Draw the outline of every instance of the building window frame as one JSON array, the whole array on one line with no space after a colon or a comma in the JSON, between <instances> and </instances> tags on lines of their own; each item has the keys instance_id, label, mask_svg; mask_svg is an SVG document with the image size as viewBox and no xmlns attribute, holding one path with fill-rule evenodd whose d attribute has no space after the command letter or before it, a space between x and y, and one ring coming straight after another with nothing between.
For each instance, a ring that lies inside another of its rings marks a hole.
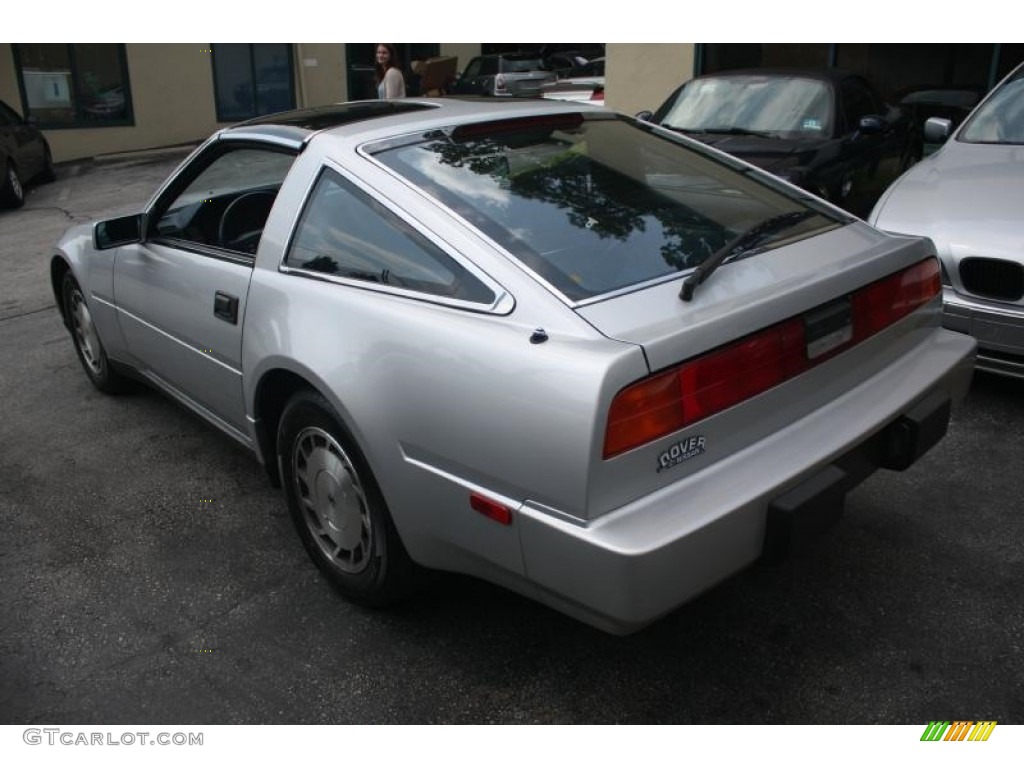
<instances>
[{"instance_id":1,"label":"building window frame","mask_svg":"<svg viewBox=\"0 0 1024 768\"><path fill-rule=\"evenodd\" d=\"M80 95L75 92L72 102L75 118L73 122L64 122L40 119L32 114L28 100L28 95L23 75L23 65L20 44L14 43L11 47L23 114L26 120L33 119L37 128L48 130L98 129L112 127L135 126L133 99L125 43L111 43L117 52L122 86L125 99L125 118L98 121L85 118ZM79 80L76 44L66 43L72 88Z\"/></svg>"},{"instance_id":2,"label":"building window frame","mask_svg":"<svg viewBox=\"0 0 1024 768\"><path fill-rule=\"evenodd\" d=\"M222 105L219 95L219 82L217 64L217 44L210 43L214 103L217 123L234 123L267 114L255 111L255 99L253 112L245 116L229 115ZM293 44L285 43L289 76L291 103L290 109L296 108L298 101L295 67L295 53ZM249 82L255 91L257 84L255 46L260 44L248 43Z\"/></svg>"}]
</instances>

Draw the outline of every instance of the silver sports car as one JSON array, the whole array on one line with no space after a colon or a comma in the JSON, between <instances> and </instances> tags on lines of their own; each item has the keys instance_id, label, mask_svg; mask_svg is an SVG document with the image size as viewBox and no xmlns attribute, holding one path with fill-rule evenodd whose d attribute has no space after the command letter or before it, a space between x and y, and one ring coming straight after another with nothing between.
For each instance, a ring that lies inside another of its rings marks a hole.
<instances>
[{"instance_id":1,"label":"silver sports car","mask_svg":"<svg viewBox=\"0 0 1024 768\"><path fill-rule=\"evenodd\" d=\"M85 372L100 391L115 392L132 376L154 385L253 451L284 491L298 534L314 562L344 595L363 604L382 605L409 593L422 567L464 572L502 584L610 632L633 632L757 559L804 546L840 515L846 492L877 468L903 470L939 440L972 375L975 342L940 328L940 268L928 239L891 237L732 157L649 124L564 102L405 101L353 103L273 115L219 131L189 157L137 214L73 228L61 239L52 262L52 286Z\"/></svg>"},{"instance_id":2,"label":"silver sports car","mask_svg":"<svg viewBox=\"0 0 1024 768\"><path fill-rule=\"evenodd\" d=\"M978 369L1024 379L1024 217L1021 210L1024 197L1024 65L1020 66L990 93L949 140L951 121L932 117L925 124L927 141L947 141L940 150L899 179L878 202L869 220L878 227L891 232L930 236L943 266L944 326L974 336L978 342Z\"/></svg>"}]
</instances>

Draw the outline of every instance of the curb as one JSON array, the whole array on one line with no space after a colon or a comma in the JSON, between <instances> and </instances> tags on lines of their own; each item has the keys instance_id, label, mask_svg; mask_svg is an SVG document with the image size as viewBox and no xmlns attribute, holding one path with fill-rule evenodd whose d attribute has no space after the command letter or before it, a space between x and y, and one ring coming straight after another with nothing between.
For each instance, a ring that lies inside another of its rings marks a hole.
<instances>
[{"instance_id":1,"label":"curb","mask_svg":"<svg viewBox=\"0 0 1024 768\"><path fill-rule=\"evenodd\" d=\"M101 154L91 157L92 161L99 164L135 160L142 160L167 156L187 154L199 146L200 142L187 144L125 152Z\"/></svg>"}]
</instances>

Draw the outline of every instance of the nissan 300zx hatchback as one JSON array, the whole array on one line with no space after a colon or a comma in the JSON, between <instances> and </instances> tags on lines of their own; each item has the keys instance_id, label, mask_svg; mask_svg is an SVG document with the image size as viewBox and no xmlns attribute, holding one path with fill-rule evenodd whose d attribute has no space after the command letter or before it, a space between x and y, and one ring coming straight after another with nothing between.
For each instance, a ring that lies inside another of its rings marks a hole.
<instances>
[{"instance_id":1,"label":"nissan 300zx hatchback","mask_svg":"<svg viewBox=\"0 0 1024 768\"><path fill-rule=\"evenodd\" d=\"M71 228L58 243L51 267L54 292L86 374L100 391L115 392L132 376L151 383L253 451L284 492L297 532L313 561L346 597L379 606L408 594L421 567L463 572L494 581L613 633L634 632L762 556L785 553L837 519L846 492L877 468L904 470L940 439L973 371L975 341L940 328L941 272L929 239L890 236L746 164L674 133L609 112L550 102L403 101L353 103L279 114L220 130L192 154L136 214Z\"/></svg>"}]
</instances>

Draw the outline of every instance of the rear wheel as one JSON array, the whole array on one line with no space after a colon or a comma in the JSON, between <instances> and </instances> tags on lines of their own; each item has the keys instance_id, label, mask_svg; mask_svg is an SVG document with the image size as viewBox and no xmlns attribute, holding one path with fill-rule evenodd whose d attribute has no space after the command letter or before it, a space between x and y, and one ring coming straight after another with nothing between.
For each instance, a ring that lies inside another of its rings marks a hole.
<instances>
[{"instance_id":1,"label":"rear wheel","mask_svg":"<svg viewBox=\"0 0 1024 768\"><path fill-rule=\"evenodd\" d=\"M292 520L308 554L337 590L354 602L373 607L386 605L407 596L412 590L416 569L402 545L374 476L354 440L325 398L310 390L302 390L294 395L285 408L279 425L277 446L283 473L282 479Z\"/></svg>"},{"instance_id":2,"label":"rear wheel","mask_svg":"<svg viewBox=\"0 0 1024 768\"><path fill-rule=\"evenodd\" d=\"M130 388L130 381L112 369L80 287L70 272L64 276L62 287L65 313L71 333L76 353L89 379L98 390L107 394L117 394Z\"/></svg>"},{"instance_id":3,"label":"rear wheel","mask_svg":"<svg viewBox=\"0 0 1024 768\"><path fill-rule=\"evenodd\" d=\"M2 181L0 181L0 203L7 207L14 208L19 208L25 203L24 190L21 179L13 163L9 160L6 167Z\"/></svg>"}]
</instances>

